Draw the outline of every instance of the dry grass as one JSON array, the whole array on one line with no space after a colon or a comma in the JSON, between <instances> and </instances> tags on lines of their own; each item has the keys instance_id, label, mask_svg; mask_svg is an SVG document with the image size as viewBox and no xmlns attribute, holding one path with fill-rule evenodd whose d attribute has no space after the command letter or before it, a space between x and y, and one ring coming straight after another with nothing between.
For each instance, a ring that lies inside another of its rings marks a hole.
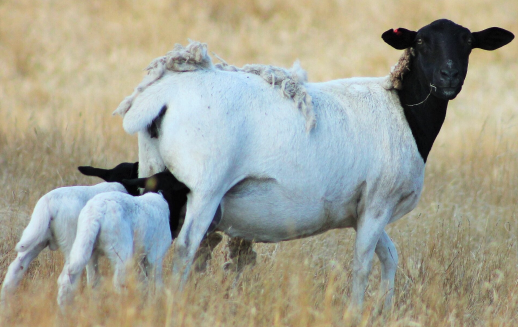
<instances>
[{"instance_id":1,"label":"dry grass","mask_svg":"<svg viewBox=\"0 0 518 327\"><path fill-rule=\"evenodd\" d=\"M255 0L232 2L222 0L76 1L9 0L0 2L0 179L4 195L0 200L0 273L2 277L14 255L13 249L39 196L59 186L94 182L77 174L75 166L86 164L105 166L137 159L136 137L124 134L120 119L109 115L140 80L149 61L190 38L208 43L210 49L232 64L265 63L289 66L299 58L313 82L348 76L385 76L400 54L383 43L379 35L389 28L401 26L415 29L444 16L475 30L497 25L518 32L517 0L472 1L452 0L433 2L404 1L296 0ZM446 122L429 158L423 195L416 210L387 229L400 251L394 311L387 321L375 313L380 266L375 262L362 325L388 326L518 326L518 159L517 74L518 41L495 52L474 51L464 91L451 104ZM226 257L225 246L218 247L208 273L193 276L183 294L166 291L161 298L145 302L136 287L129 287L121 297L110 290L109 277L99 294L84 289L77 302L77 310L68 318L60 317L55 305L57 277L62 267L62 255L45 251L32 265L14 301L1 318L1 326L47 326L62 325L93 326L337 326L344 325L343 314L349 298L351 252L355 232L341 229L313 238L273 245L257 245L259 259L255 269L245 271L237 287L231 288L233 275L225 275L221 269ZM168 256L165 274L170 276L170 260Z\"/></svg>"}]
</instances>

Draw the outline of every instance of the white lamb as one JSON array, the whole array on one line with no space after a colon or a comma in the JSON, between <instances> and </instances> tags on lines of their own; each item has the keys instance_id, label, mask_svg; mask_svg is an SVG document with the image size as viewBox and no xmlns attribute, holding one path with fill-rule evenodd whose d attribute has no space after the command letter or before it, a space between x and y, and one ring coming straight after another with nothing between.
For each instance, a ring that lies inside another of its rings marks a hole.
<instances>
[{"instance_id":1,"label":"white lamb","mask_svg":"<svg viewBox=\"0 0 518 327\"><path fill-rule=\"evenodd\" d=\"M110 192L97 195L89 201L81 212L78 219L77 236L71 250L70 257L63 270L58 280L59 289L57 302L63 308L72 302L74 292L77 287L80 275L87 263L92 261L96 262L102 253L110 260L114 271L113 283L117 291L123 286L125 279L126 266L134 254L137 253L147 276L155 281L158 288L162 283L162 260L172 242L172 235L171 226L177 226L178 214L174 211L175 203L180 198L185 197L189 190L169 172L163 172L150 177L122 182L126 185L135 185L146 186L145 192L151 192L138 196L133 196L119 192ZM162 193L150 193L160 191ZM185 202L184 198L179 202Z\"/></svg>"},{"instance_id":2,"label":"white lamb","mask_svg":"<svg viewBox=\"0 0 518 327\"><path fill-rule=\"evenodd\" d=\"M107 181L93 186L78 186L62 187L49 192L39 199L34 209L31 219L15 249L18 253L17 257L10 265L3 282L0 298L2 302L15 291L30 263L38 256L41 251L47 247L54 251L60 249L65 258L66 263L69 259L69 254L76 236L77 220L81 211L88 201L96 195L105 192L115 192L124 193L137 191L137 187L131 187L127 189L119 182L126 178L136 178L138 171L138 163L122 163L112 169L104 169L89 167L78 167L84 175L98 176ZM89 262L87 269L88 284L94 286L97 279L96 262Z\"/></svg>"}]
</instances>

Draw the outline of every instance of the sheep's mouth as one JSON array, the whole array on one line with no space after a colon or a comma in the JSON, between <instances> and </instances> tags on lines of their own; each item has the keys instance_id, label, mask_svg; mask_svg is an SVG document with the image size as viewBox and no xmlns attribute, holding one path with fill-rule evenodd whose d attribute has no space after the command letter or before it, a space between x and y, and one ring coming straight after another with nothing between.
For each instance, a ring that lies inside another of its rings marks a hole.
<instances>
[{"instance_id":1,"label":"sheep's mouth","mask_svg":"<svg viewBox=\"0 0 518 327\"><path fill-rule=\"evenodd\" d=\"M462 88L461 84L460 86L454 87L437 87L433 90L433 94L437 97L446 100L452 100L456 98L456 97L460 92Z\"/></svg>"}]
</instances>

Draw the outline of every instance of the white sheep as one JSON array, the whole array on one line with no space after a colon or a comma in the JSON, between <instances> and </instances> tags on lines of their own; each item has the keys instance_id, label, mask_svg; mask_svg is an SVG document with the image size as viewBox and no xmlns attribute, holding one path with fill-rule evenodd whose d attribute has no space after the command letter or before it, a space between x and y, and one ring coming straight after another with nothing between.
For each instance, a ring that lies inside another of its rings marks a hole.
<instances>
[{"instance_id":1,"label":"white sheep","mask_svg":"<svg viewBox=\"0 0 518 327\"><path fill-rule=\"evenodd\" d=\"M116 290L120 290L124 283L126 272L126 266L134 254L138 254L147 276L155 281L157 286L162 285L162 261L172 241L172 235L178 224L179 214L189 190L169 172L163 172L147 178L134 180L125 180L121 183L127 186L145 185L145 195L135 196L119 192L109 192L96 195L86 205L79 215L77 226L77 235L72 247L69 258L58 279L59 289L57 303L63 308L70 303L84 267L91 261L97 262L100 255L105 255L110 261L114 271L113 282Z\"/></svg>"},{"instance_id":2,"label":"white sheep","mask_svg":"<svg viewBox=\"0 0 518 327\"><path fill-rule=\"evenodd\" d=\"M278 96L282 85L265 83L265 76L251 72L220 70L209 64L204 44L192 43L185 49L177 47L173 53L154 62L149 74L130 97L126 98L115 112L124 116L123 127L129 134L139 132L139 159L142 165L156 169L163 165L191 189L184 225L175 244L173 273L181 278L181 288L187 279L195 252L221 204L222 218L216 229L231 236L258 242L277 242L315 235L331 229L352 227L357 231L354 251L351 310L361 309L374 253L381 261L381 294L385 295L385 305L390 307L398 258L396 248L384 228L417 206L423 186L425 164L428 154L445 118L448 101L454 99L460 91L467 72L469 53L475 48L494 50L510 42L514 37L512 33L496 27L473 33L461 26L444 19L433 22L416 32L401 28L384 32L382 37L392 48L405 49L404 58L390 76L379 78L352 78L320 83L298 82L299 97ZM305 91L312 105L302 110L298 100ZM191 66L188 74L174 68L176 62ZM141 137L154 122L155 136ZM190 60L182 60L182 52Z\"/></svg>"},{"instance_id":3,"label":"white sheep","mask_svg":"<svg viewBox=\"0 0 518 327\"><path fill-rule=\"evenodd\" d=\"M97 194L116 191L121 193L134 192L138 189L132 186L128 190L121 184L116 182L128 178L135 178L138 172L138 163L122 163L112 169L104 169L89 167L79 167L80 171L87 175L98 176L109 182L105 182L91 186L78 186L62 187L49 192L39 199L35 207L29 223L15 248L18 254L14 261L10 264L3 282L1 292L1 300L5 301L8 295L14 292L30 264L46 246L52 251L60 249L67 263L76 234L77 220L81 211L87 202ZM90 262L87 268L88 284L94 286L97 279L97 268L95 262Z\"/></svg>"}]
</instances>

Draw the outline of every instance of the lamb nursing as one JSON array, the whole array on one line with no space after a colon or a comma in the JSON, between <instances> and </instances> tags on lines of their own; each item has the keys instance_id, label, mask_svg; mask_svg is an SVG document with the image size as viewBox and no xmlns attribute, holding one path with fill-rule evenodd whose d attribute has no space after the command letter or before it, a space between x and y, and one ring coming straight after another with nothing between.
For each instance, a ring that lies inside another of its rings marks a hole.
<instances>
[{"instance_id":1,"label":"lamb nursing","mask_svg":"<svg viewBox=\"0 0 518 327\"><path fill-rule=\"evenodd\" d=\"M138 163L122 163L111 169L104 169L89 167L78 167L85 175L98 176L107 182L91 186L76 186L62 187L49 192L39 199L35 207L29 223L23 232L20 240L14 249L19 253L10 265L2 285L1 298L3 302L8 295L14 292L30 264L46 246L52 251L60 249L65 258L65 263L69 260L71 248L76 236L77 220L81 211L88 201L96 195L106 192L113 192L128 193L136 195L138 188L133 186L126 187L119 183L124 179L137 177L138 171ZM87 283L92 285L97 278L94 266L90 263L87 267Z\"/></svg>"},{"instance_id":2,"label":"lamb nursing","mask_svg":"<svg viewBox=\"0 0 518 327\"><path fill-rule=\"evenodd\" d=\"M84 267L89 264L96 268L98 259L101 255L105 255L109 260L114 270L113 283L118 291L124 284L127 266L133 256L138 254L147 277L155 281L158 287L162 282L162 261L173 239L172 236L177 226L179 211L185 202L185 196L190 191L169 172L163 172L147 178L134 180L122 180L123 185L130 187L145 187L144 194L139 196L134 196L120 192L108 192L96 195L88 202L79 215L77 226L77 235L70 252L69 259L66 263L58 280L59 290L57 303L62 307L70 303Z\"/></svg>"}]
</instances>

